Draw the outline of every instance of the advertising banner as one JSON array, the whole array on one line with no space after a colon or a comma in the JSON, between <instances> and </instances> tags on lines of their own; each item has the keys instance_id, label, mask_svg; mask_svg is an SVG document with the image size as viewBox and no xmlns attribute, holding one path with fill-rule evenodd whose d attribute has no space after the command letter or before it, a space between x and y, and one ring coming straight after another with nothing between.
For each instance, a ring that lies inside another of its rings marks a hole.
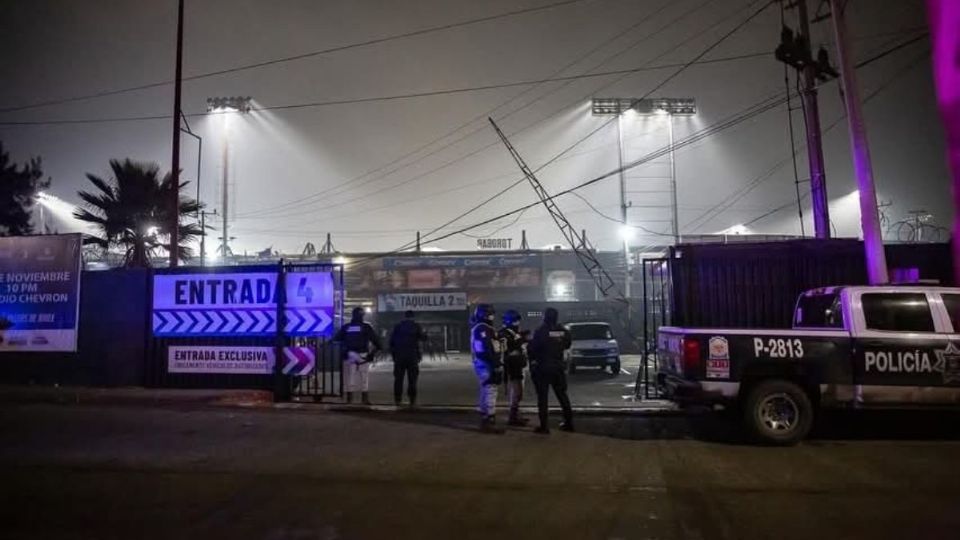
<instances>
[{"instance_id":1,"label":"advertising banner","mask_svg":"<svg viewBox=\"0 0 960 540\"><path fill-rule=\"evenodd\" d=\"M390 293L378 295L378 312L425 311L462 311L467 309L467 296L465 292L435 292L431 293Z\"/></svg>"},{"instance_id":2,"label":"advertising banner","mask_svg":"<svg viewBox=\"0 0 960 540\"><path fill-rule=\"evenodd\" d=\"M191 274L155 274L154 279L153 306L153 335L159 337L194 336L259 336L275 334L277 329L278 272L226 272ZM298 336L332 335L332 326L334 307L334 281L332 272L293 272L286 274L285 301L286 334Z\"/></svg>"},{"instance_id":3,"label":"advertising banner","mask_svg":"<svg viewBox=\"0 0 960 540\"><path fill-rule=\"evenodd\" d=\"M438 256L398 257L388 257L383 259L383 269L420 268L493 268L540 267L541 261L540 256L536 254L522 254L520 255L479 256L463 257Z\"/></svg>"},{"instance_id":4,"label":"advertising banner","mask_svg":"<svg viewBox=\"0 0 960 540\"><path fill-rule=\"evenodd\" d=\"M411 289L455 289L532 288L541 286L541 256L537 254L498 255L481 255L466 257L446 256L390 257L384 258L380 269L369 266L351 270L354 282L351 286L355 291L401 291Z\"/></svg>"},{"instance_id":5,"label":"advertising banner","mask_svg":"<svg viewBox=\"0 0 960 540\"><path fill-rule=\"evenodd\" d=\"M81 234L0 238L0 351L76 351L79 308L81 249Z\"/></svg>"}]
</instances>

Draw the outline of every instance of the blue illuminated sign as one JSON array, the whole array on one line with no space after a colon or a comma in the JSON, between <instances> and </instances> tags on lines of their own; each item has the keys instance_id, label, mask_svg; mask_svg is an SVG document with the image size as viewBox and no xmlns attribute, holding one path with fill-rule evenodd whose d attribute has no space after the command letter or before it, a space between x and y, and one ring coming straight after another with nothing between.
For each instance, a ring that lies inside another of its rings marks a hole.
<instances>
[{"instance_id":1,"label":"blue illuminated sign","mask_svg":"<svg viewBox=\"0 0 960 540\"><path fill-rule=\"evenodd\" d=\"M273 271L184 274L158 274L154 276L153 309L153 335L159 337L196 336L262 336L275 334L277 330L278 300L278 273ZM328 271L290 273L285 275L285 293L283 305L285 324L284 333L293 336L331 336L334 311L334 282L332 273Z\"/></svg>"}]
</instances>

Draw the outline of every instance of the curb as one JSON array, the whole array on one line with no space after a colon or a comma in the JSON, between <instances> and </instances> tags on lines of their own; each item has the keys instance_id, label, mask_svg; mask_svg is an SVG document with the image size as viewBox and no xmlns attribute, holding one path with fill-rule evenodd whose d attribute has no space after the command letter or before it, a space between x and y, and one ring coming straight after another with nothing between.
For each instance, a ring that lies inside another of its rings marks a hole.
<instances>
[{"instance_id":1,"label":"curb","mask_svg":"<svg viewBox=\"0 0 960 540\"><path fill-rule=\"evenodd\" d=\"M390 405L376 405L367 406L338 403L284 402L274 404L273 408L277 409L298 410L317 410L331 412L365 413L369 414L384 413L431 414L477 414L474 406L447 405L407 407L403 406L397 407ZM574 414L585 416L681 416L687 412L673 405L663 404L652 404L648 406L632 407L573 407ZM537 407L526 406L520 408L522 413L530 415L537 415ZM551 406L548 410L552 413L558 413L562 410L558 407ZM506 408L498 406L498 411L506 412Z\"/></svg>"},{"instance_id":2,"label":"curb","mask_svg":"<svg viewBox=\"0 0 960 540\"><path fill-rule=\"evenodd\" d=\"M271 391L239 389L235 390L183 389L108 388L26 386L0 386L0 403L21 404L156 406L208 406L347 413L384 414L477 414L473 405L425 405L414 407L375 404L370 406L337 402L292 401L275 402ZM687 413L672 403L659 401L635 406L599 406L573 407L574 414L584 416L679 416ZM536 406L522 406L521 411L525 414L537 414ZM550 413L560 412L560 407L551 406ZM507 408L499 407L504 413Z\"/></svg>"}]
</instances>

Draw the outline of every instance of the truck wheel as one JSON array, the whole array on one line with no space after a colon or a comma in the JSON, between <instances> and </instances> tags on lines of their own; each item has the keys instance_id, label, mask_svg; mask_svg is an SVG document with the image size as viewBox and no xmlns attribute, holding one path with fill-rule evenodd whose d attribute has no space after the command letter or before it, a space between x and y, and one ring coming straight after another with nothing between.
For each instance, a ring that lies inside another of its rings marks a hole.
<instances>
[{"instance_id":1,"label":"truck wheel","mask_svg":"<svg viewBox=\"0 0 960 540\"><path fill-rule=\"evenodd\" d=\"M795 445L809 433L813 423L813 407L807 394L798 385L782 380L769 380L760 383L751 390L744 404L743 412L745 426L750 435L762 443L776 445Z\"/></svg>"},{"instance_id":2,"label":"truck wheel","mask_svg":"<svg viewBox=\"0 0 960 540\"><path fill-rule=\"evenodd\" d=\"M620 374L621 366L620 362L619 361L610 366L610 370L611 374L615 376Z\"/></svg>"}]
</instances>

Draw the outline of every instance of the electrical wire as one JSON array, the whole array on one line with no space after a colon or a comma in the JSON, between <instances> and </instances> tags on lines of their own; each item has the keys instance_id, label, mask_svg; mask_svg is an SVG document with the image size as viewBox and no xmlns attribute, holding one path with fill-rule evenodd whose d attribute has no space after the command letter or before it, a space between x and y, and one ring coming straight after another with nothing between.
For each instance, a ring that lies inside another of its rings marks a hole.
<instances>
[{"instance_id":1,"label":"electrical wire","mask_svg":"<svg viewBox=\"0 0 960 540\"><path fill-rule=\"evenodd\" d=\"M726 205L723 209L700 223L696 228L702 227L707 223L711 221L731 207L763 182L770 178L789 161L789 157L780 161L769 170L733 194L716 205L710 210L687 224L689 226L705 217L708 212L714 211L722 205ZM867 103L899 78L903 73L916 66L918 61L923 58L926 53L923 51L872 92L863 98L863 102ZM888 55L882 54L857 63L855 67L860 69ZM837 127L847 116L843 113L823 131L824 135ZM891 48L889 52L902 49L916 41L908 43L902 43Z\"/></svg>"},{"instance_id":2,"label":"electrical wire","mask_svg":"<svg viewBox=\"0 0 960 540\"><path fill-rule=\"evenodd\" d=\"M387 189L393 189L417 180L444 168L463 159L477 154L495 146L499 146L499 140L493 142L465 155L443 164L422 174L393 185ZM677 22L701 9L706 5L717 0L708 0L685 12L663 26L655 32L644 37L630 45L628 49L632 48L643 41L650 38L667 29ZM524 181L525 177L520 177L517 181L495 195L457 217L454 222L469 214L490 202ZM560 111L564 110L570 105L565 105L564 107L542 119L530 124L510 135L514 136L539 124L554 116ZM693 39L699 38L701 34L697 34L652 59L649 64L676 50ZM578 104L595 93L618 82L623 79L626 75L601 86L583 98L575 100L572 104ZM339 206L343 204L357 201L366 198L366 194L318 209L313 209L306 214L311 214L321 209ZM620 54L620 52L600 62L602 64ZM723 19L719 22L713 24L711 28L720 24L727 19ZM473 132L483 131L478 129ZM449 225L451 221L443 226ZM385 191L381 190L378 194Z\"/></svg>"},{"instance_id":3,"label":"electrical wire","mask_svg":"<svg viewBox=\"0 0 960 540\"><path fill-rule=\"evenodd\" d=\"M864 105L877 96L895 82L905 73L919 65L918 62L927 54L924 50L922 53L914 57L899 70L894 76L890 78L864 97L863 101ZM780 206L757 217L744 224L750 225L783 210L784 206ZM842 114L824 130L824 133L829 132L838 126L846 118L846 114ZM809 192L803 197L809 198Z\"/></svg>"},{"instance_id":4,"label":"electrical wire","mask_svg":"<svg viewBox=\"0 0 960 540\"><path fill-rule=\"evenodd\" d=\"M786 101L784 96L777 94L749 107L738 113L674 143L618 168L549 196L546 200L554 200L617 175L624 171L631 169L667 155L672 151L695 143L733 127L780 106ZM543 204L539 200L515 209L427 240L422 234L420 245L435 243L490 224ZM351 267L355 264L362 265L392 254L401 253L409 249L416 242L411 242L384 254L379 254L351 262Z\"/></svg>"},{"instance_id":5,"label":"electrical wire","mask_svg":"<svg viewBox=\"0 0 960 540\"><path fill-rule=\"evenodd\" d=\"M380 44L388 42L492 21L583 2L587 0L563 0L561 1L467 20L363 41L280 58L202 73L181 78L186 82L300 60L337 52ZM90 94L11 107L0 108L0 113L12 112L97 98L144 90L174 84L173 80L152 83Z\"/></svg>"},{"instance_id":6,"label":"electrical wire","mask_svg":"<svg viewBox=\"0 0 960 540\"><path fill-rule=\"evenodd\" d=\"M492 108L485 111L438 137L384 164L332 187L313 194L305 198L299 198L283 203L252 211L248 215L258 215L265 212L270 213L306 205L332 191L336 191L371 175L376 174L419 153L444 140L471 125L493 114L498 110L536 89L538 85L526 89L514 95ZM657 9L641 18L625 29L615 34L552 73L551 77L558 76L605 47L651 20L672 4L673 0L668 0ZM417 163L450 147L475 134L487 130L484 122L480 127L417 158L380 176L382 178ZM503 118L509 117L556 92L559 89L555 89L506 114ZM588 73L593 71L612 59L632 48L635 43L611 56L607 57L590 69ZM563 89L573 81L558 86Z\"/></svg>"},{"instance_id":7,"label":"electrical wire","mask_svg":"<svg viewBox=\"0 0 960 540\"><path fill-rule=\"evenodd\" d=\"M801 201L800 183L794 127L793 116L792 101L790 97L790 90L789 67L785 62L783 63L784 81L784 89L787 94L786 110L788 122L789 138L794 176L794 183L797 199L797 207L799 224L801 232L801 237L805 237L805 227L802 202ZM785 0L780 0L780 18L782 27L786 28L785 15Z\"/></svg>"},{"instance_id":8,"label":"electrical wire","mask_svg":"<svg viewBox=\"0 0 960 540\"><path fill-rule=\"evenodd\" d=\"M673 63L654 66L649 66L575 75L544 78L486 85L371 97L266 106L251 107L250 112L265 111L292 110L297 109L392 101L428 97L435 97L521 86L528 86L554 82L570 81L660 70L687 66L685 63ZM50 125L108 123L168 119L173 115L150 115L144 116L101 118L59 119L32 121L10 121L0 122L0 126L37 126ZM769 52L757 52L697 62L695 64L711 64L765 57L769 57ZM215 116L234 113L230 111L210 111L184 114L185 118Z\"/></svg>"},{"instance_id":9,"label":"electrical wire","mask_svg":"<svg viewBox=\"0 0 960 540\"><path fill-rule=\"evenodd\" d=\"M705 49L684 66L669 76L640 99L644 99L659 89L689 67L694 62L700 59L752 20L776 0L769 0L765 5ZM532 172L536 173L542 170L559 159L574 148L591 137L601 129L617 120L617 116L613 118L587 134L541 165ZM526 177L522 177L515 182L501 191L441 226L445 227L472 213L497 198L524 181Z\"/></svg>"},{"instance_id":10,"label":"electrical wire","mask_svg":"<svg viewBox=\"0 0 960 540\"><path fill-rule=\"evenodd\" d=\"M601 66L615 59L695 13L717 0L703 0L702 2L680 14L661 26L655 31L639 38L617 52L607 56L596 64L587 72L593 72ZM446 162L435 168L393 185L398 187L423 178L493 147L499 146L499 141L495 140L483 146L452 160ZM594 93L615 84L631 74L625 74L593 90L588 94L558 109L540 120L533 122L512 133L511 136L515 136L548 120L563 111L569 106L577 104L590 97ZM570 85L574 81L566 81L543 95L504 115L500 116L497 120L502 121L512 116ZM427 157L456 144L474 135L487 132L487 125L485 121L481 126L422 157ZM310 196L312 198L325 195L337 190L337 186ZM402 169L406 166L393 169L379 177L382 178ZM650 16L643 19L647 20L659 14L666 5L664 5ZM654 61L663 57L664 53L647 62L644 66L649 66ZM355 187L360 187L378 180L372 179L361 183ZM295 201L291 206L288 202L288 208L305 205ZM353 202L366 196L353 198L346 202Z\"/></svg>"},{"instance_id":11,"label":"electrical wire","mask_svg":"<svg viewBox=\"0 0 960 540\"><path fill-rule=\"evenodd\" d=\"M624 226L641 230L651 235L670 237L672 238L675 235L668 233L662 233L651 230L638 224L625 224L621 220L604 213L595 207L590 201L580 194L576 192L571 192L571 195L575 196L585 203L595 214L607 220L618 224Z\"/></svg>"}]
</instances>

